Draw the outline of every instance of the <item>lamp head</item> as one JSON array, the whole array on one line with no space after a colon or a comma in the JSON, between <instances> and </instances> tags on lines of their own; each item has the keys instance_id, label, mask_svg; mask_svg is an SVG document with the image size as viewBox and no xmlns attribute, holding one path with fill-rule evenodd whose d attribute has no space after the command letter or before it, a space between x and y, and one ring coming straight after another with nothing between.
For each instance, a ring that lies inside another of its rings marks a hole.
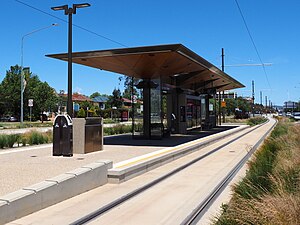
<instances>
[{"instance_id":1,"label":"lamp head","mask_svg":"<svg viewBox=\"0 0 300 225\"><path fill-rule=\"evenodd\" d=\"M65 15L69 14L68 13L68 5L65 5L61 6L51 7L52 10L56 11L60 10L64 10L65 11Z\"/></svg>"},{"instance_id":2,"label":"lamp head","mask_svg":"<svg viewBox=\"0 0 300 225\"><path fill-rule=\"evenodd\" d=\"M88 3L82 3L80 4L73 4L73 14L76 14L76 9L78 8L82 8L92 6Z\"/></svg>"}]
</instances>

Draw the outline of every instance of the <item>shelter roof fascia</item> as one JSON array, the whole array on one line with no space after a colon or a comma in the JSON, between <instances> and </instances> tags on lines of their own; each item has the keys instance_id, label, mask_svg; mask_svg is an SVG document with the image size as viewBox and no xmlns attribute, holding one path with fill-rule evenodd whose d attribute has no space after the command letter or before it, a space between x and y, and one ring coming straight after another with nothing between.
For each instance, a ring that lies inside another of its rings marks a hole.
<instances>
[{"instance_id":1,"label":"shelter roof fascia","mask_svg":"<svg viewBox=\"0 0 300 225\"><path fill-rule=\"evenodd\" d=\"M124 56L128 55L149 54L175 52L180 55L197 64L203 69L205 69L213 75L215 75L228 82L224 82L232 85L219 86L219 91L226 86L231 86L232 89L237 88L245 87L245 86L224 72L219 69L209 62L197 54L181 44L171 44L167 45L148 46L140 47L124 48L105 50L101 50L80 52L76 52L72 53L72 59L80 59L84 62L84 59L89 59L103 57ZM54 58L67 61L68 59L68 53L62 53L60 54L55 54L45 55L48 57ZM101 67L95 64L93 67L97 68L102 69ZM132 74L126 74L124 75L132 76ZM84 63L78 63L84 65Z\"/></svg>"}]
</instances>

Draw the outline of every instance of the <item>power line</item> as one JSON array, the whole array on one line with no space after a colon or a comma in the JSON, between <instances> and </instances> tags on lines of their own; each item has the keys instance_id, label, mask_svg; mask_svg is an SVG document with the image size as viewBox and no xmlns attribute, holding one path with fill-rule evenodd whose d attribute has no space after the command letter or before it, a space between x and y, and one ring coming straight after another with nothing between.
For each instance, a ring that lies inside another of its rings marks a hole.
<instances>
[{"instance_id":1,"label":"power line","mask_svg":"<svg viewBox=\"0 0 300 225\"><path fill-rule=\"evenodd\" d=\"M264 63L262 64L239 64L229 65L225 65L225 67L236 67L251 66L270 66L274 63Z\"/></svg>"},{"instance_id":2,"label":"power line","mask_svg":"<svg viewBox=\"0 0 300 225\"><path fill-rule=\"evenodd\" d=\"M73 26L78 28L87 32L95 35L102 38L117 44L122 46L125 47L129 47L119 42L107 37L90 30L87 29L81 26L77 25L73 23L72 24ZM19 0L15 0L15 1L28 7L35 10L40 12L49 16L57 19L66 23L68 23L69 22L63 19L46 12L40 9L30 5L26 3Z\"/></svg>"},{"instance_id":3,"label":"power line","mask_svg":"<svg viewBox=\"0 0 300 225\"><path fill-rule=\"evenodd\" d=\"M244 23L245 26L247 30L249 36L253 45L257 55L260 61L260 62L262 65L266 79L269 86L271 88L268 78L267 73L265 67L265 65L262 60L259 53L253 38L251 34L245 19L241 9L239 5L238 0L235 0L237 6Z\"/></svg>"}]
</instances>

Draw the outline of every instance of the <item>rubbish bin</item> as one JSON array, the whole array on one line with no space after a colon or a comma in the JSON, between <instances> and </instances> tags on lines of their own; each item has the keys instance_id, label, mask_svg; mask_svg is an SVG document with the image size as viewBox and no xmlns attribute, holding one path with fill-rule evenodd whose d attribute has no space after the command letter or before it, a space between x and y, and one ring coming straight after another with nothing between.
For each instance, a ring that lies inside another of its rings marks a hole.
<instances>
[{"instance_id":1,"label":"rubbish bin","mask_svg":"<svg viewBox=\"0 0 300 225\"><path fill-rule=\"evenodd\" d=\"M74 153L80 154L84 154L93 152L103 150L103 118L97 117L88 117L86 118L74 118L73 121L73 127L74 131L73 133Z\"/></svg>"},{"instance_id":2,"label":"rubbish bin","mask_svg":"<svg viewBox=\"0 0 300 225\"><path fill-rule=\"evenodd\" d=\"M91 118L86 118L85 131L85 146L86 152L93 152L98 151L103 149L103 131L102 118L93 117Z\"/></svg>"},{"instance_id":3,"label":"rubbish bin","mask_svg":"<svg viewBox=\"0 0 300 225\"><path fill-rule=\"evenodd\" d=\"M72 133L73 131L73 126L71 117L68 115L57 115L55 118L53 125L53 156L69 156L67 157L73 156L73 137Z\"/></svg>"}]
</instances>

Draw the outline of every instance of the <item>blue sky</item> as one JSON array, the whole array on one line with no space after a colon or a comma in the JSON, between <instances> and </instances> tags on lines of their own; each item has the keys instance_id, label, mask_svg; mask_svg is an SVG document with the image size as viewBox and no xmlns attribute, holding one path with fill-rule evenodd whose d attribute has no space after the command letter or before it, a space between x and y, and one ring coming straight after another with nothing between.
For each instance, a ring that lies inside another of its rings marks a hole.
<instances>
[{"instance_id":1,"label":"blue sky","mask_svg":"<svg viewBox=\"0 0 300 225\"><path fill-rule=\"evenodd\" d=\"M118 0L103 1L93 0L72 1L68 0L19 0L51 15L67 20L67 16L61 11L52 11L49 7L67 4L89 2L91 7L78 10L73 19L73 23L129 47L177 43L181 43L220 68L221 61L221 48L225 48L225 65L248 64L258 64L260 61L253 46L237 7L235 0L191 0L187 1L177 0L156 0L148 1L132 0L128 1ZM251 96L251 81L255 80L255 92L256 102L260 103L260 91L263 91L263 103L266 95L274 104L281 105L287 100L300 101L300 78L299 73L300 53L300 31L299 27L300 15L300 0L281 1L277 0L238 0L240 6L261 58L264 63L272 63L272 66L265 66L266 74L261 66L225 67L225 72L244 84L246 88L236 90L240 96ZM32 31L59 22L59 26L50 28L25 37L24 42L24 66L30 66L32 72L38 75L42 81L46 81L58 91L67 89L67 63L57 60L45 57L46 54L67 52L67 23L24 5L15 0L6 0L1 2L1 25L0 46L1 57L0 64L0 82L11 65L20 64L21 58L21 40L22 36ZM117 78L121 75L73 64L73 90L89 95L97 91L101 93L111 94L114 88L123 88ZM114 42L109 41L96 35L75 27L73 27L73 51L99 50L124 47Z\"/></svg>"}]
</instances>

